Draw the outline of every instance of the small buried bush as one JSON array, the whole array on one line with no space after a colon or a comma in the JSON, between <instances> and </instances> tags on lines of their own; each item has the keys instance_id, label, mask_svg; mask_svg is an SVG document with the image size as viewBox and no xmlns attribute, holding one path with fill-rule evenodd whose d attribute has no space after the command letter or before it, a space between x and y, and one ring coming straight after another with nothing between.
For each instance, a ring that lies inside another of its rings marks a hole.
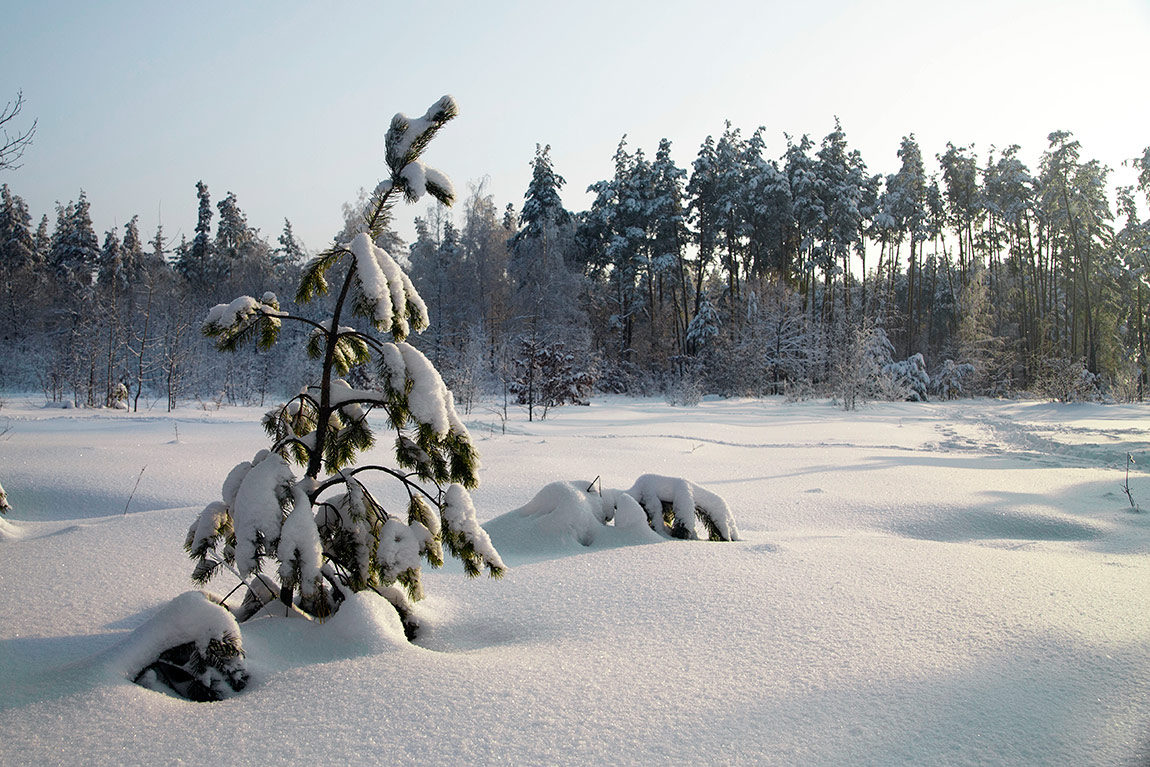
<instances>
[{"instance_id":1,"label":"small buried bush","mask_svg":"<svg viewBox=\"0 0 1150 767\"><path fill-rule=\"evenodd\" d=\"M214 596L198 591L190 591L173 600L133 633L125 645L123 661L125 674L136 683L150 689L173 694L196 702L217 701L228 697L244 688L248 680L239 628L233 615Z\"/></svg>"},{"instance_id":2,"label":"small buried bush","mask_svg":"<svg viewBox=\"0 0 1150 767\"><path fill-rule=\"evenodd\" d=\"M526 558L553 556L557 552L576 553L588 547L601 548L659 542L672 538L729 541L739 540L737 526L728 505L721 497L685 479L648 474L641 476L629 490L599 489L597 482L577 481L552 482L540 489L528 503L486 523L484 527L501 550Z\"/></svg>"}]
</instances>

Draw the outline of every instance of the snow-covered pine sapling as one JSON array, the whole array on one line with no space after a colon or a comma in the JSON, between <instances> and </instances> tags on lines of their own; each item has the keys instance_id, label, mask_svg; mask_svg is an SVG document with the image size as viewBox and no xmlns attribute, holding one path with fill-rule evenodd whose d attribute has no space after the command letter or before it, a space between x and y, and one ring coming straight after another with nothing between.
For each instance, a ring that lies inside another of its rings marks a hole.
<instances>
[{"instance_id":1,"label":"snow-covered pine sapling","mask_svg":"<svg viewBox=\"0 0 1150 767\"><path fill-rule=\"evenodd\" d=\"M710 541L734 541L739 539L736 522L725 500L720 496L686 479L644 473L625 493L638 501L646 513L650 527L662 535L682 539L696 539L695 518L699 519Z\"/></svg>"},{"instance_id":2,"label":"snow-covered pine sapling","mask_svg":"<svg viewBox=\"0 0 1150 767\"><path fill-rule=\"evenodd\" d=\"M249 679L239 629L234 616L213 598L201 592L191 591L174 599L133 632L119 650L121 670L138 684L157 691L170 691L195 702L217 701L231 696L245 687Z\"/></svg>"},{"instance_id":3,"label":"snow-covered pine sapling","mask_svg":"<svg viewBox=\"0 0 1150 767\"><path fill-rule=\"evenodd\" d=\"M703 536L697 531L696 516L709 541L739 541L738 529L732 512L722 497L683 478L647 474L640 477L629 490L604 488L599 478L589 483L585 480L553 482L541 488L528 503L487 523L486 528L496 541L516 554L533 554L550 545L583 546L649 543L672 538L697 540Z\"/></svg>"},{"instance_id":4,"label":"snow-covered pine sapling","mask_svg":"<svg viewBox=\"0 0 1150 767\"><path fill-rule=\"evenodd\" d=\"M0 486L0 515L5 514L11 510L11 507L6 494L2 486Z\"/></svg>"},{"instance_id":5,"label":"snow-covered pine sapling","mask_svg":"<svg viewBox=\"0 0 1150 767\"><path fill-rule=\"evenodd\" d=\"M212 308L202 328L225 352L251 341L265 349L276 342L282 322L293 321L311 327L305 351L321 365L317 382L266 414L262 423L273 443L250 461L238 464L225 481L221 500L206 507L188 533L186 548L197 562L194 579L205 582L225 564L248 584L241 621L278 597L284 605L319 617L337 608L346 591L374 590L391 600L411 632L410 599L421 598L420 564L442 565L444 548L461 560L467 576L501 576L506 568L477 520L467 491L478 484L479 459L468 432L457 415L451 393L430 361L404 339L428 326L427 307L395 260L376 243L399 196L413 203L426 194L450 205L454 195L449 178L419 160L432 138L457 113L454 99L445 95L419 119L396 114L386 134L386 161L391 175L374 189L360 234L322 253L305 266L295 300L306 304L336 288L330 317L319 322L282 311L275 295L243 296ZM394 434L395 465L356 465L356 456L377 442L368 416L381 411ZM380 384L375 390L354 388L344 379L355 366L375 364ZM398 481L402 502L394 506L377 489L376 480ZM261 573L262 562L270 557L278 562L278 584ZM344 323L356 317L389 340ZM303 466L303 476L296 478L292 464Z\"/></svg>"},{"instance_id":6,"label":"snow-covered pine sapling","mask_svg":"<svg viewBox=\"0 0 1150 767\"><path fill-rule=\"evenodd\" d=\"M515 359L516 377L510 382L509 391L517 396L518 403L528 407L529 421L534 419L535 413L541 410L541 419L545 419L549 409L566 404L586 404L594 383L592 375L579 364L574 355L566 351L563 342L543 343L533 336L521 338L519 356Z\"/></svg>"}]
</instances>

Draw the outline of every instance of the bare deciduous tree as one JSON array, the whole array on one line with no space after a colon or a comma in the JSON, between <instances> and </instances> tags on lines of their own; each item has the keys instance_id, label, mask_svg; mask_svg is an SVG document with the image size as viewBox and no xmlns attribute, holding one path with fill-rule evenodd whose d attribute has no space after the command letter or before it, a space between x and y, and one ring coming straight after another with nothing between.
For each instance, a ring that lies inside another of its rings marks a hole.
<instances>
[{"instance_id":1,"label":"bare deciduous tree","mask_svg":"<svg viewBox=\"0 0 1150 767\"><path fill-rule=\"evenodd\" d=\"M37 127L37 121L33 120L32 125L24 131L17 130L13 133L9 133L9 126L22 110L24 103L22 91L18 91L14 100L8 102L0 113L0 170L10 169L14 170L22 166L19 162L26 149L31 143Z\"/></svg>"}]
</instances>

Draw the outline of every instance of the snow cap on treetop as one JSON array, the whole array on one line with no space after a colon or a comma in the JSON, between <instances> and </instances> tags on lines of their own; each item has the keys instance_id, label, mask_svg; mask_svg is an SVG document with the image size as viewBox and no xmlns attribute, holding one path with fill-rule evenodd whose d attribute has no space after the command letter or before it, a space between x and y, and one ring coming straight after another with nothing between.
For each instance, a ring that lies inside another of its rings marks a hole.
<instances>
[{"instance_id":1,"label":"snow cap on treetop","mask_svg":"<svg viewBox=\"0 0 1150 767\"><path fill-rule=\"evenodd\" d=\"M410 118L399 112L393 118L385 137L385 157L392 174L391 183L383 182L376 189L377 196L381 196L395 188L402 192L409 202L416 202L425 194L430 194L445 205L450 205L454 200L454 189L448 177L440 171L428 167L418 159L438 130L459 112L453 97L446 95L432 105L422 117Z\"/></svg>"},{"instance_id":2,"label":"snow cap on treetop","mask_svg":"<svg viewBox=\"0 0 1150 767\"><path fill-rule=\"evenodd\" d=\"M409 155L414 147L416 156L430 139L433 132L458 114L458 107L453 97L449 95L444 95L428 109L422 117L410 118L401 112L394 115L385 138L387 162L393 168L407 160L415 159Z\"/></svg>"}]
</instances>

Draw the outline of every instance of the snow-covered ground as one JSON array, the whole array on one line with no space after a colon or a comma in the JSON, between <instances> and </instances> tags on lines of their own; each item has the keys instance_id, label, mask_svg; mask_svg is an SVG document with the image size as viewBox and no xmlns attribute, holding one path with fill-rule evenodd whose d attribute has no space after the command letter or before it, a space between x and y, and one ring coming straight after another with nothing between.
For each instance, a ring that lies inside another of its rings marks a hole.
<instances>
[{"instance_id":1,"label":"snow-covered ground","mask_svg":"<svg viewBox=\"0 0 1150 767\"><path fill-rule=\"evenodd\" d=\"M216 498L228 469L266 445L255 409L139 414L49 410L11 398L0 414L13 428L0 442L0 478L14 508L0 529L0 765L208 764L583 765L1144 765L1150 758L1150 513L1133 513L1121 488L1128 450L1140 461L1129 478L1134 499L1150 509L1150 407L979 401L872 405L848 414L825 402L711 401L683 410L654 400L600 399L531 424L516 412L501 434L497 416L479 407L467 420L483 457L482 486L473 494L482 521L523 505L547 482L601 478L604 488L626 488L644 472L685 477L725 497L737 519L741 541L726 543L670 541L632 545L613 535L590 547L505 542L506 578L466 580L456 562L424 575L426 633L408 646L389 606L377 599L356 599L325 625L260 617L242 626L252 683L238 698L196 705L141 688L124 677L133 630L191 586L183 533L201 507ZM221 594L232 587L225 574L212 584Z\"/></svg>"}]
</instances>

